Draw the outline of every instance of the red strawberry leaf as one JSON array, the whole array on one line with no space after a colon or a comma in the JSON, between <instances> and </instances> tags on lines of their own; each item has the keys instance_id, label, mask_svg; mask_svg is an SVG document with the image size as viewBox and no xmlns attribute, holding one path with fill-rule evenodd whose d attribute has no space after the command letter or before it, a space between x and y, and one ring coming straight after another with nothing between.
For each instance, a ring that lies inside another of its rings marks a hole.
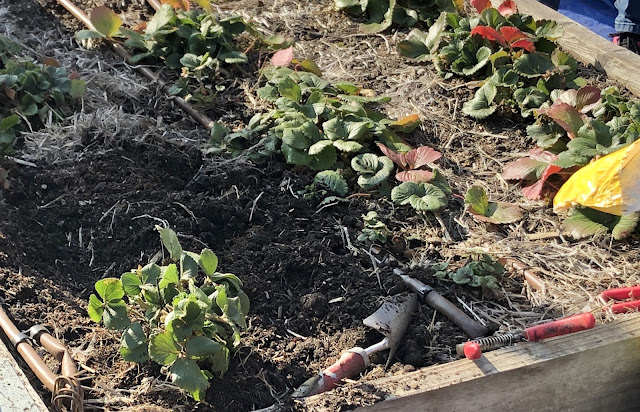
<instances>
[{"instance_id":1,"label":"red strawberry leaf","mask_svg":"<svg viewBox=\"0 0 640 412\"><path fill-rule=\"evenodd\" d=\"M293 59L293 46L288 47L288 48L280 50L273 54L271 61L272 65L276 67L284 67L289 66Z\"/></svg>"},{"instance_id":2,"label":"red strawberry leaf","mask_svg":"<svg viewBox=\"0 0 640 412\"><path fill-rule=\"evenodd\" d=\"M525 38L528 38L528 36L520 30L518 28L510 26L504 26L500 28L500 32L504 37L507 42L511 43L517 40Z\"/></svg>"},{"instance_id":3,"label":"red strawberry leaf","mask_svg":"<svg viewBox=\"0 0 640 412\"><path fill-rule=\"evenodd\" d=\"M384 155L390 159L399 166L405 170L408 164L404 153L394 151L381 143L376 143Z\"/></svg>"},{"instance_id":4,"label":"red strawberry leaf","mask_svg":"<svg viewBox=\"0 0 640 412\"><path fill-rule=\"evenodd\" d=\"M517 28L509 26L505 26L500 28L500 33L504 36L505 42L509 44L511 48L522 48L530 52L536 51L532 40L527 35Z\"/></svg>"},{"instance_id":5,"label":"red strawberry leaf","mask_svg":"<svg viewBox=\"0 0 640 412\"><path fill-rule=\"evenodd\" d=\"M10 100L14 100L17 92L13 89L6 85L2 85L2 90L3 92Z\"/></svg>"},{"instance_id":6,"label":"red strawberry leaf","mask_svg":"<svg viewBox=\"0 0 640 412\"><path fill-rule=\"evenodd\" d=\"M433 171L425 170L409 170L407 171L403 171L396 174L396 179L403 182L414 182L416 183L429 182L433 179L434 175Z\"/></svg>"},{"instance_id":7,"label":"red strawberry leaf","mask_svg":"<svg viewBox=\"0 0 640 412\"><path fill-rule=\"evenodd\" d=\"M539 200L542 196L542 192L544 184L549 177L563 169L559 166L549 164L544 170L541 175L539 180L532 185L523 188L522 192L525 197L531 200Z\"/></svg>"},{"instance_id":8,"label":"red strawberry leaf","mask_svg":"<svg viewBox=\"0 0 640 412\"><path fill-rule=\"evenodd\" d=\"M583 114L588 112L598 105L601 99L601 90L594 86L584 86L579 89L576 94L576 109Z\"/></svg>"},{"instance_id":9,"label":"red strawberry leaf","mask_svg":"<svg viewBox=\"0 0 640 412\"><path fill-rule=\"evenodd\" d=\"M502 175L505 180L519 180L535 178L546 166L547 162L540 161L529 157L524 157L509 163L504 167Z\"/></svg>"},{"instance_id":10,"label":"red strawberry leaf","mask_svg":"<svg viewBox=\"0 0 640 412\"><path fill-rule=\"evenodd\" d=\"M502 2L498 8L499 13L504 17L508 17L518 12L517 6L513 0L506 0Z\"/></svg>"},{"instance_id":11,"label":"red strawberry leaf","mask_svg":"<svg viewBox=\"0 0 640 412\"><path fill-rule=\"evenodd\" d=\"M42 62L43 64L51 67L60 67L59 63L53 58L46 58L42 60Z\"/></svg>"},{"instance_id":12,"label":"red strawberry leaf","mask_svg":"<svg viewBox=\"0 0 640 412\"><path fill-rule=\"evenodd\" d=\"M394 127L394 128L402 132L407 133L411 133L420 123L420 119L418 114L413 114L402 118L390 124Z\"/></svg>"},{"instance_id":13,"label":"red strawberry leaf","mask_svg":"<svg viewBox=\"0 0 640 412\"><path fill-rule=\"evenodd\" d=\"M548 116L561 126L567 133L570 139L574 139L577 135L578 130L582 127L584 123L583 118L579 111L574 107L561 101L560 102L556 101L551 107L538 110L538 113Z\"/></svg>"},{"instance_id":14,"label":"red strawberry leaf","mask_svg":"<svg viewBox=\"0 0 640 412\"><path fill-rule=\"evenodd\" d=\"M421 146L406 153L405 156L406 161L410 169L417 169L423 166L434 162L439 159L442 155L441 153L429 147L425 146Z\"/></svg>"},{"instance_id":15,"label":"red strawberry leaf","mask_svg":"<svg viewBox=\"0 0 640 412\"><path fill-rule=\"evenodd\" d=\"M479 35L487 40L496 42L502 46L507 48L507 43L503 35L499 32L493 28L488 26L477 26L471 31L471 35Z\"/></svg>"},{"instance_id":16,"label":"red strawberry leaf","mask_svg":"<svg viewBox=\"0 0 640 412\"><path fill-rule=\"evenodd\" d=\"M510 180L523 180L534 181L533 184L522 189L523 195L529 199L535 200L541 198L542 193L546 180L551 176L561 171L563 167L552 164L558 157L556 154L537 148L530 151L529 156L521 158L506 165L503 170L503 178Z\"/></svg>"},{"instance_id":17,"label":"red strawberry leaf","mask_svg":"<svg viewBox=\"0 0 640 412\"><path fill-rule=\"evenodd\" d=\"M511 43L511 47L515 49L516 48L520 48L525 50L529 52L535 52L535 47L532 41L528 39L521 39Z\"/></svg>"},{"instance_id":18,"label":"red strawberry leaf","mask_svg":"<svg viewBox=\"0 0 640 412\"><path fill-rule=\"evenodd\" d=\"M547 163L551 163L558 159L558 155L539 147L535 147L529 151L530 157L536 160Z\"/></svg>"},{"instance_id":19,"label":"red strawberry leaf","mask_svg":"<svg viewBox=\"0 0 640 412\"><path fill-rule=\"evenodd\" d=\"M477 11L479 13L488 8L492 7L491 1L489 0L471 0L470 3Z\"/></svg>"}]
</instances>

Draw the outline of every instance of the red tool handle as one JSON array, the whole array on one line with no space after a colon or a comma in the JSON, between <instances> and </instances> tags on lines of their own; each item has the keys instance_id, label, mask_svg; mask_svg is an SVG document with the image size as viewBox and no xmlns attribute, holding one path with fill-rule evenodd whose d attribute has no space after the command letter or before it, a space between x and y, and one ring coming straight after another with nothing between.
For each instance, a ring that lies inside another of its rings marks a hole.
<instances>
[{"instance_id":1,"label":"red tool handle","mask_svg":"<svg viewBox=\"0 0 640 412\"><path fill-rule=\"evenodd\" d=\"M480 344L476 342L472 341L469 341L464 344L463 348L463 352L466 358L472 360L476 360L482 357L482 348Z\"/></svg>"},{"instance_id":2,"label":"red tool handle","mask_svg":"<svg viewBox=\"0 0 640 412\"><path fill-rule=\"evenodd\" d=\"M595 325L595 318L593 314L589 312L579 314L556 320L528 328L524 330L524 336L527 341L536 341L562 335L589 329L593 328Z\"/></svg>"},{"instance_id":3,"label":"red tool handle","mask_svg":"<svg viewBox=\"0 0 640 412\"><path fill-rule=\"evenodd\" d=\"M362 348L353 348L343 353L339 360L319 374L311 378L304 383L294 392L293 397L306 397L332 390L346 378L351 378L357 376L369 365L368 356Z\"/></svg>"},{"instance_id":4,"label":"red tool handle","mask_svg":"<svg viewBox=\"0 0 640 412\"><path fill-rule=\"evenodd\" d=\"M605 301L611 299L615 300L636 299L640 299L640 286L634 286L632 287L628 287L616 288L603 291L599 296Z\"/></svg>"},{"instance_id":5,"label":"red tool handle","mask_svg":"<svg viewBox=\"0 0 640 412\"><path fill-rule=\"evenodd\" d=\"M614 304L609 307L604 308L616 314L618 314L636 311L636 310L640 309L640 300L635 300L633 301L626 301Z\"/></svg>"}]
</instances>

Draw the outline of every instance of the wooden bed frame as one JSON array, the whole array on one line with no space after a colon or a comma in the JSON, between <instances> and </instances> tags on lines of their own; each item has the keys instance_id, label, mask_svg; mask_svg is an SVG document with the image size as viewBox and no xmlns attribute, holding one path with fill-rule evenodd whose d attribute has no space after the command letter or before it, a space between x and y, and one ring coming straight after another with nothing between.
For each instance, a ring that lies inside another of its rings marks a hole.
<instances>
[{"instance_id":1,"label":"wooden bed frame","mask_svg":"<svg viewBox=\"0 0 640 412\"><path fill-rule=\"evenodd\" d=\"M350 393L373 393L384 396L386 400L369 407L357 409L364 411L534 411L640 411L640 314L628 314L613 322L598 325L593 329L536 342L523 342L516 345L488 352L476 361L465 359L424 368L403 375L384 378L355 385L359 390ZM308 399L316 405L323 404L317 397L325 397L328 404L334 404L330 399L344 394L328 392Z\"/></svg>"}]
</instances>

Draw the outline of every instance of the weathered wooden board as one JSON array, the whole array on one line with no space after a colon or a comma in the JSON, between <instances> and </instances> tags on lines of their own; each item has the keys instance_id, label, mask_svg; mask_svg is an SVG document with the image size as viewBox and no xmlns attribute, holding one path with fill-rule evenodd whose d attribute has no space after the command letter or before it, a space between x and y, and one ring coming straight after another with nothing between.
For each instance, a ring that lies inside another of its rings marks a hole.
<instances>
[{"instance_id":1,"label":"weathered wooden board","mask_svg":"<svg viewBox=\"0 0 640 412\"><path fill-rule=\"evenodd\" d=\"M578 23L535 0L515 0L520 11L531 15L537 19L555 20L564 27L564 35L558 41L561 47L575 58L583 63L592 65L606 73L608 77L617 81L626 87L637 96L640 96L640 56L630 51L618 46L594 33Z\"/></svg>"},{"instance_id":2,"label":"weathered wooden board","mask_svg":"<svg viewBox=\"0 0 640 412\"><path fill-rule=\"evenodd\" d=\"M2 340L0 340L0 412L32 412L49 411L44 403L32 386L27 378L14 359Z\"/></svg>"},{"instance_id":3,"label":"weathered wooden board","mask_svg":"<svg viewBox=\"0 0 640 412\"><path fill-rule=\"evenodd\" d=\"M462 360L426 368L404 375L380 379L362 385L364 392L385 393L388 400L360 410L373 411L464 411L477 410L496 411L500 410L519 411L565 411L640 410L640 319L640 315L635 314L590 330L538 342L527 342L487 353L478 361ZM328 393L317 396L332 396Z\"/></svg>"}]
</instances>

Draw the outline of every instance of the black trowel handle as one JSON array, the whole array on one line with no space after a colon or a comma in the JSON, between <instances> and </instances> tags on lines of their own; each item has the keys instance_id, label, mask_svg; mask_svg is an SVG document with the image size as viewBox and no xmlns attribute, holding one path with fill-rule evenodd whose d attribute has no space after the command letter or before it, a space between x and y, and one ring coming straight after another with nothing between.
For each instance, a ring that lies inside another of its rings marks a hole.
<instances>
[{"instance_id":1,"label":"black trowel handle","mask_svg":"<svg viewBox=\"0 0 640 412\"><path fill-rule=\"evenodd\" d=\"M486 336L488 333L488 328L475 321L448 300L434 290L431 286L427 285L420 281L404 274L400 269L396 268L394 271L410 289L417 293L424 302L444 315L464 331L467 335L473 339Z\"/></svg>"},{"instance_id":2,"label":"black trowel handle","mask_svg":"<svg viewBox=\"0 0 640 412\"><path fill-rule=\"evenodd\" d=\"M424 296L424 302L444 315L464 331L470 338L475 338L487 336L488 330L486 327L475 321L444 297L435 291L432 291L425 295Z\"/></svg>"}]
</instances>

